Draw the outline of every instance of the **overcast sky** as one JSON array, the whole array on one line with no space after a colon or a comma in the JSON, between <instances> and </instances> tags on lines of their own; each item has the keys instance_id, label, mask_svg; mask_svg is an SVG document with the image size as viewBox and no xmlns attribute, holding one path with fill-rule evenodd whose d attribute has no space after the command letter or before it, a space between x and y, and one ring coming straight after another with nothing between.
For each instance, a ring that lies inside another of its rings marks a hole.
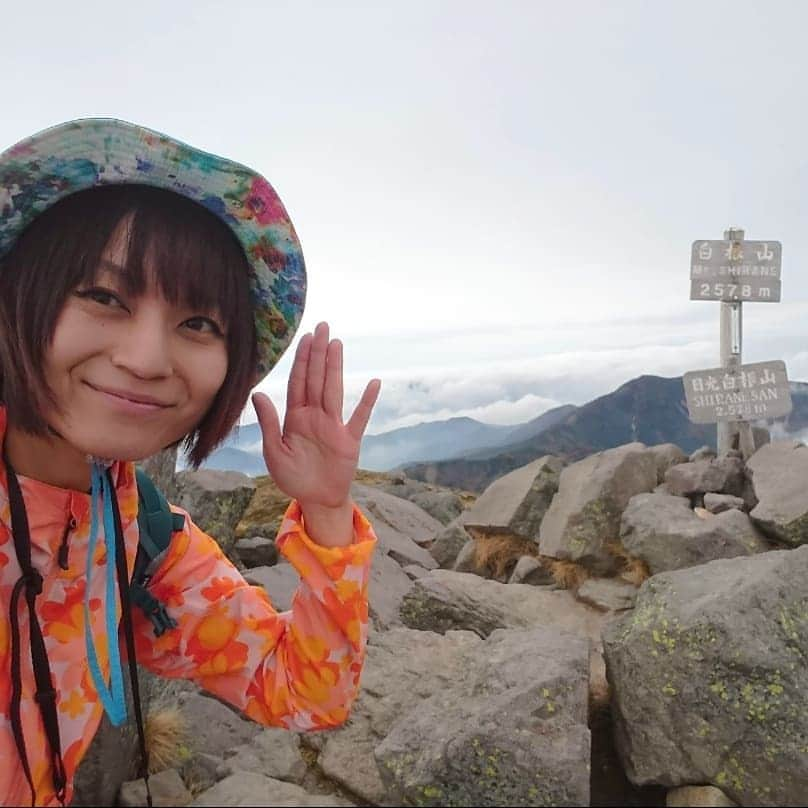
<instances>
[{"instance_id":1,"label":"overcast sky","mask_svg":"<svg viewBox=\"0 0 808 808\"><path fill-rule=\"evenodd\" d=\"M383 390L369 433L463 413L496 424L525 421L557 403L582 403L642 373L669 375L718 365L718 303L688 301L690 246L694 239L720 238L728 225L744 226L748 238L783 242L783 303L744 306L744 360L786 359L790 379L808 381L808 159L807 50L808 4L801 2L415 2L154 2L75 2L3 3L0 149L49 125L84 116L113 116L142 124L256 168L272 182L289 211L303 244L310 282L304 330L326 318L345 343L347 386L346 416L370 376L383 378ZM282 410L290 358L288 354L263 385Z\"/></svg>"}]
</instances>

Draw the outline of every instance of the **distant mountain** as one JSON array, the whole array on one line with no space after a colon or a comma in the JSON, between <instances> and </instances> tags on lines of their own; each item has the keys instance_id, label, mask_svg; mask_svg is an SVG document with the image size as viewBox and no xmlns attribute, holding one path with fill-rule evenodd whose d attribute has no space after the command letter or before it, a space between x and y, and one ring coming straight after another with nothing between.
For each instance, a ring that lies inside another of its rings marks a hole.
<instances>
[{"instance_id":1,"label":"distant mountain","mask_svg":"<svg viewBox=\"0 0 808 808\"><path fill-rule=\"evenodd\" d=\"M558 422L530 438L505 445L494 450L478 452L460 458L404 466L407 476L433 483L480 492L494 479L545 454L555 454L572 461L601 450L634 441L640 441L648 445L673 442L689 453L704 444L715 445L716 428L713 424L694 424L689 420L681 378L665 378L653 376L642 376L623 385L615 391L578 408ZM782 429L792 433L808 428L808 384L792 383L793 411L787 419L782 420Z\"/></svg>"},{"instance_id":2,"label":"distant mountain","mask_svg":"<svg viewBox=\"0 0 808 808\"><path fill-rule=\"evenodd\" d=\"M486 424L467 417L458 417L440 421L428 422L375 435L365 436L362 443L359 466L366 470L385 471L401 467L405 464L455 458L477 450L495 451L497 447L530 437L559 421L576 408L569 404L549 411L526 423L506 426ZM227 438L220 448L215 451L203 465L207 468L234 470L253 475L266 473L262 452L262 440L260 428L256 422L241 427Z\"/></svg>"},{"instance_id":3,"label":"distant mountain","mask_svg":"<svg viewBox=\"0 0 808 808\"><path fill-rule=\"evenodd\" d=\"M422 423L415 426L401 428L376 435L366 436L361 446L360 465L364 469L384 471L413 461L427 461L451 458L479 448L499 445L510 436L517 427L486 424L467 417L457 417L446 420Z\"/></svg>"}]
</instances>

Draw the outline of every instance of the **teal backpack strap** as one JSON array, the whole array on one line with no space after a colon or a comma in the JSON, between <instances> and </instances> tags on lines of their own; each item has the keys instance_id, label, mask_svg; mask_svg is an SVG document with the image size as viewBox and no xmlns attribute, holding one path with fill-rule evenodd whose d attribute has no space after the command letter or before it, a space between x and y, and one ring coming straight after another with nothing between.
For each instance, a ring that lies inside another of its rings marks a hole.
<instances>
[{"instance_id":1,"label":"teal backpack strap","mask_svg":"<svg viewBox=\"0 0 808 808\"><path fill-rule=\"evenodd\" d=\"M139 542L130 590L132 602L141 609L153 625L155 635L160 637L167 629L177 627L176 621L168 615L164 605L146 589L149 577L148 569L152 561L163 553L169 546L173 532L184 529L184 517L171 511L167 501L145 472L136 468L138 495L138 514Z\"/></svg>"}]
</instances>

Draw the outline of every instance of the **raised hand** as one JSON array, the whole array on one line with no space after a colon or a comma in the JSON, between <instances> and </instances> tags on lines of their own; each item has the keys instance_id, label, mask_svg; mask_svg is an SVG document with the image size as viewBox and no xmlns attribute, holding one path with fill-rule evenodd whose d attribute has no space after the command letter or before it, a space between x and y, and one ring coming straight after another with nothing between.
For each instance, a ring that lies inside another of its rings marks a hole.
<instances>
[{"instance_id":1,"label":"raised hand","mask_svg":"<svg viewBox=\"0 0 808 808\"><path fill-rule=\"evenodd\" d=\"M263 454L269 472L280 489L300 503L310 536L323 544L345 544L352 534L350 488L358 462L361 440L380 391L381 382L378 378L370 381L347 424L342 422L343 393L342 343L338 339L330 340L328 323L319 323L314 332L305 334L299 342L288 384L286 413L282 433L276 408L268 396L258 392L253 399L263 438Z\"/></svg>"}]
</instances>

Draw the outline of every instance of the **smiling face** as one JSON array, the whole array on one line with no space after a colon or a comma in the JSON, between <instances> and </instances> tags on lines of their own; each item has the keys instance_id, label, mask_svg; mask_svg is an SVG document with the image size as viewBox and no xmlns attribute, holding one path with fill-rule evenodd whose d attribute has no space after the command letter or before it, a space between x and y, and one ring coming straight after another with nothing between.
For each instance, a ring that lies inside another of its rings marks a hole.
<instances>
[{"instance_id":1,"label":"smiling face","mask_svg":"<svg viewBox=\"0 0 808 808\"><path fill-rule=\"evenodd\" d=\"M68 296L58 318L51 343L45 351L43 369L56 404L44 413L47 423L72 446L84 454L124 460L140 460L183 438L201 422L225 379L228 365L227 329L220 312L192 308L188 304L168 301L159 289L155 273L145 266L146 286L139 295L131 292L126 276L128 237L131 219L123 219L103 254L97 275L90 283L82 283Z\"/></svg>"},{"instance_id":2,"label":"smiling face","mask_svg":"<svg viewBox=\"0 0 808 808\"><path fill-rule=\"evenodd\" d=\"M0 264L0 402L6 409L8 424L6 447L12 439L18 457L41 456L38 473L66 464L86 463L86 454L112 459L141 459L182 440L190 466L197 466L230 432L244 407L256 374L257 348L247 259L233 233L207 209L174 193L144 186L105 186L69 196L35 218Z\"/></svg>"}]
</instances>

